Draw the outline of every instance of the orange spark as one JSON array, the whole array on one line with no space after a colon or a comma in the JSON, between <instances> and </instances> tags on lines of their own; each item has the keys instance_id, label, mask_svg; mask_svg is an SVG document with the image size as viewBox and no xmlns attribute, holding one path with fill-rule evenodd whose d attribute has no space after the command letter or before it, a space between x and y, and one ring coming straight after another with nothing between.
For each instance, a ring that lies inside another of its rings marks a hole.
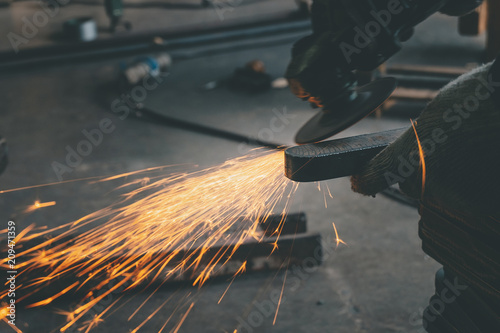
<instances>
[{"instance_id":1,"label":"orange spark","mask_svg":"<svg viewBox=\"0 0 500 333\"><path fill-rule=\"evenodd\" d=\"M27 213L32 212L38 209L47 207L54 206L56 205L56 201L53 201L41 203L39 200L35 201L33 205L28 206L24 213Z\"/></svg>"},{"instance_id":2,"label":"orange spark","mask_svg":"<svg viewBox=\"0 0 500 333\"><path fill-rule=\"evenodd\" d=\"M35 225L36 224L31 224L25 228L18 234L16 236L14 240L14 243L18 243L23 237L33 229L34 229Z\"/></svg>"},{"instance_id":3,"label":"orange spark","mask_svg":"<svg viewBox=\"0 0 500 333\"><path fill-rule=\"evenodd\" d=\"M173 165L154 167L140 170L121 174L108 177L104 176L96 176L76 179L72 180L68 180L55 182L43 184L26 186L22 187L2 190L0 190L0 194L26 190L31 189L47 187L64 184L78 182L93 180L98 180L95 182L102 181L106 181L113 180L126 177L132 175L148 171L161 170L170 167L177 166L181 166L181 164L177 165Z\"/></svg>"},{"instance_id":4,"label":"orange spark","mask_svg":"<svg viewBox=\"0 0 500 333\"><path fill-rule=\"evenodd\" d=\"M98 314L94 314L92 318L92 319L89 320L83 323L85 324L83 325L87 326L85 333L89 333L89 331L93 328L99 326L97 325L103 321Z\"/></svg>"},{"instance_id":5,"label":"orange spark","mask_svg":"<svg viewBox=\"0 0 500 333\"><path fill-rule=\"evenodd\" d=\"M5 317L9 314L9 310L8 307L5 306L0 309L0 319L7 318Z\"/></svg>"},{"instance_id":6,"label":"orange spark","mask_svg":"<svg viewBox=\"0 0 500 333\"><path fill-rule=\"evenodd\" d=\"M287 270L286 269L284 279L283 283L279 299L276 310L275 315L273 321L273 325L275 325L277 319L278 313L280 308L283 295L286 282L288 270L288 267Z\"/></svg>"},{"instance_id":7,"label":"orange spark","mask_svg":"<svg viewBox=\"0 0 500 333\"><path fill-rule=\"evenodd\" d=\"M328 193L329 196L332 200L333 198L333 196L327 184L326 186Z\"/></svg>"},{"instance_id":8,"label":"orange spark","mask_svg":"<svg viewBox=\"0 0 500 333\"><path fill-rule=\"evenodd\" d=\"M8 319L7 317L9 314L9 309L7 306L3 306L5 307L0 308L0 320L4 321L4 322L16 332L18 333L22 333L22 331L21 330L17 328L17 326L10 324Z\"/></svg>"},{"instance_id":9,"label":"orange spark","mask_svg":"<svg viewBox=\"0 0 500 333\"><path fill-rule=\"evenodd\" d=\"M74 288L75 286L79 284L79 282L76 282L71 285L53 296L42 301L37 302L30 305L26 306L26 308L31 308L35 307L42 306L49 304L54 300L61 296L61 295L65 294L70 290Z\"/></svg>"},{"instance_id":10,"label":"orange spark","mask_svg":"<svg viewBox=\"0 0 500 333\"><path fill-rule=\"evenodd\" d=\"M0 190L0 194L8 193L30 189L46 187L68 183L78 182L83 181L102 178L103 177L98 176L96 177L90 177L72 180L70 180L55 182L45 184L33 185L22 187L3 190Z\"/></svg>"},{"instance_id":11,"label":"orange spark","mask_svg":"<svg viewBox=\"0 0 500 333\"><path fill-rule=\"evenodd\" d=\"M416 128L416 122L411 121L412 126L414 130L419 150L421 168L422 170L422 189L421 194L422 198L423 198L425 190L426 170L425 155L425 153L422 147Z\"/></svg>"},{"instance_id":12,"label":"orange spark","mask_svg":"<svg viewBox=\"0 0 500 333\"><path fill-rule=\"evenodd\" d=\"M333 226L335 233L336 248L338 247L341 242L343 244L346 245L348 244L343 241L343 240L339 238L339 236L335 223L331 223L333 224Z\"/></svg>"},{"instance_id":13,"label":"orange spark","mask_svg":"<svg viewBox=\"0 0 500 333\"><path fill-rule=\"evenodd\" d=\"M167 299L152 313L137 327L130 333L135 333L145 324L155 315L156 315L156 313L162 309L165 304L170 300L168 299Z\"/></svg>"},{"instance_id":14,"label":"orange spark","mask_svg":"<svg viewBox=\"0 0 500 333\"><path fill-rule=\"evenodd\" d=\"M97 181L100 182L104 182L121 178L124 178L133 175L150 171L163 170L161 169L170 168L176 166L181 166L181 164L176 164L178 165L173 165L154 167L148 168L136 171L129 172L117 175L111 176Z\"/></svg>"},{"instance_id":15,"label":"orange spark","mask_svg":"<svg viewBox=\"0 0 500 333\"><path fill-rule=\"evenodd\" d=\"M218 302L219 305L220 303L224 297L234 281L237 276L238 275L243 273L246 271L246 267L247 261L244 261L243 263L238 270L234 275L230 283L220 298Z\"/></svg>"},{"instance_id":16,"label":"orange spark","mask_svg":"<svg viewBox=\"0 0 500 333\"><path fill-rule=\"evenodd\" d=\"M185 320L187 316L193 307L194 306L194 302L193 304L192 302L189 308L183 316L181 320L177 326L174 332L172 333L177 333L180 328Z\"/></svg>"}]
</instances>

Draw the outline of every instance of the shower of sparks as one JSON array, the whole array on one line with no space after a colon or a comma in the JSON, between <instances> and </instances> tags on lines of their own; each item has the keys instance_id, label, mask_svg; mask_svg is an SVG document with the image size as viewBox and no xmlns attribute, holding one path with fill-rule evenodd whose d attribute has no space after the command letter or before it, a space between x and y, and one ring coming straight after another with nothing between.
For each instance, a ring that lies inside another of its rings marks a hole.
<instances>
[{"instance_id":1,"label":"shower of sparks","mask_svg":"<svg viewBox=\"0 0 500 333\"><path fill-rule=\"evenodd\" d=\"M53 295L27 305L29 307L46 306L62 295L79 291L85 295L74 310L63 312L68 322L59 330L63 332L73 326L80 326L82 331L88 331L105 319L103 315L111 306L97 314L89 311L110 295L142 285L149 285L187 274L194 281L193 285L201 287L210 277L222 271L223 267L242 244L252 239L260 241L266 236L257 229L277 208L278 203L284 202L283 215L288 211L291 198L298 186L283 175L283 152L268 153L258 153L230 160L219 166L190 173L179 173L154 181L134 181L126 185L129 191L115 204L53 229L32 228L16 237L16 245L20 243L17 268L19 272L17 279L24 282L17 287L25 292L18 302L31 296L36 297L41 290L50 290ZM193 302L175 328L177 332L193 307ZM34 209L54 205L55 202L37 203L30 207ZM0 319L6 320L6 307L0 309ZM243 263L235 276L245 271L247 263ZM278 229L274 250L277 246L282 224ZM3 259L0 266L7 267L7 259ZM4 298L7 292L1 291L0 297ZM221 250L210 251L214 246ZM142 328L143 323L132 332ZM161 309L161 305L150 317ZM26 243L34 246L21 246Z\"/></svg>"},{"instance_id":2,"label":"shower of sparks","mask_svg":"<svg viewBox=\"0 0 500 333\"><path fill-rule=\"evenodd\" d=\"M34 211L38 209L48 207L57 205L55 201L48 202L44 202L42 203L38 201L35 201L33 205L28 206L26 210L23 212L28 213L29 213Z\"/></svg>"},{"instance_id":3,"label":"shower of sparks","mask_svg":"<svg viewBox=\"0 0 500 333\"><path fill-rule=\"evenodd\" d=\"M419 151L420 161L422 172L422 187L421 194L422 198L423 198L425 190L426 172L425 152L424 151L421 144L416 128L416 122L411 121L413 129L414 130L418 146Z\"/></svg>"}]
</instances>

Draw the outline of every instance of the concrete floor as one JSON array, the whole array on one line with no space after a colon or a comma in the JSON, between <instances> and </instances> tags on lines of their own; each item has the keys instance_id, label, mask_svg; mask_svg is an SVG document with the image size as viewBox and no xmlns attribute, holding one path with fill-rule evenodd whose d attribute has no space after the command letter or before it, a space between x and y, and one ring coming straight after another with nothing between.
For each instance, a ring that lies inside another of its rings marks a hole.
<instances>
[{"instance_id":1,"label":"concrete floor","mask_svg":"<svg viewBox=\"0 0 500 333\"><path fill-rule=\"evenodd\" d=\"M277 332L375 332L422 332L418 316L433 293L433 276L439 265L422 252L417 232L418 212L413 208L401 205L382 196L367 198L351 192L348 178L325 182L334 196L325 209L323 193L318 192L315 184L300 184L291 212L304 211L308 217L310 231L322 233L328 255L322 266L304 275L289 271L284 296L275 326L272 314L264 313L254 326L259 307L283 287L284 272L248 274L235 280L221 304L216 303L228 284L224 282L211 283L201 290L185 288L178 291L176 299L188 292L196 293L197 303L178 332ZM66 146L74 147L83 137L82 130L96 128L103 118L110 118L117 127L73 172L63 176L64 180L117 174L149 167L174 164L212 166L245 153L240 144L139 120L134 117L121 120L111 112L111 102L119 96L115 88L119 60L59 66L3 75L0 79L1 102L0 133L9 140L10 164L0 179L0 190L58 181L51 165L54 161L64 162ZM274 108L287 111L295 116L287 127L272 139L277 142L292 145L295 132L315 112L285 89L255 94L236 93L223 88L208 92L199 90L204 83L230 75L235 67L255 58L264 60L270 73L276 77L282 75L288 60L291 44L269 48L237 52L176 63L162 85L149 93L144 103L149 107L165 114L253 136L268 125ZM90 213L115 201L112 190L121 182L97 183L78 182L8 193L0 195L0 224L13 218L21 228L32 223L53 227ZM483 39L462 39L457 36L454 19L437 16L419 28L415 37L392 62L462 66L469 62L480 62ZM146 308L129 323L128 316L149 294L137 294L121 309L91 332L130 332L177 289L165 288L155 294ZM18 326L25 332L54 332L63 324L63 317L54 313L54 308L68 309L73 301L66 300L51 307L18 311ZM368 118L341 134L347 136L410 125L408 119ZM170 302L140 331L157 332L176 307L178 302ZM21 212L36 200L56 201L57 205L26 215ZM334 251L332 221L336 224L342 239L349 244ZM176 314L167 332L180 320L180 314ZM0 332L12 332L2 321Z\"/></svg>"}]
</instances>

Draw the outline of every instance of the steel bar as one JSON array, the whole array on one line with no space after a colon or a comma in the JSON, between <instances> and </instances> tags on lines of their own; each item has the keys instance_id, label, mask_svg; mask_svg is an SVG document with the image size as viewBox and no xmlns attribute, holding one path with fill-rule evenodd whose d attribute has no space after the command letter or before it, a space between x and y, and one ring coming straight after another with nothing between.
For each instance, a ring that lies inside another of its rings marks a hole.
<instances>
[{"instance_id":1,"label":"steel bar","mask_svg":"<svg viewBox=\"0 0 500 333\"><path fill-rule=\"evenodd\" d=\"M289 235L302 234L307 232L307 221L306 214L302 212L298 213L289 214L284 217L281 215L273 215L268 218L260 224L260 226L266 236L271 237L277 234L284 235Z\"/></svg>"},{"instance_id":2,"label":"steel bar","mask_svg":"<svg viewBox=\"0 0 500 333\"><path fill-rule=\"evenodd\" d=\"M362 166L386 147L397 139L406 129L397 129L388 131L346 138L306 145L292 147L285 150L285 175L290 179L299 182L308 182L325 180L343 177L351 175L361 170Z\"/></svg>"},{"instance_id":3,"label":"steel bar","mask_svg":"<svg viewBox=\"0 0 500 333\"><path fill-rule=\"evenodd\" d=\"M438 95L439 91L436 90L424 89L398 88L397 87L390 99L403 100L421 100L430 101L434 99Z\"/></svg>"},{"instance_id":4,"label":"steel bar","mask_svg":"<svg viewBox=\"0 0 500 333\"><path fill-rule=\"evenodd\" d=\"M266 258L273 256L283 258L290 258L299 263L306 259L314 256L315 251L321 254L321 236L318 234L300 234L295 236L285 235L278 238L274 237L265 238L259 242L255 241L247 242L237 246L233 244L211 247L206 256L199 261L201 265L207 264L213 260L211 254L224 253L221 258L221 263L228 259L233 260L246 261L261 257ZM182 262L194 252L199 252L199 249L180 251L175 255L171 261L172 265L178 264ZM317 260L319 265L322 260L320 256ZM277 241L278 246L275 248L274 243Z\"/></svg>"},{"instance_id":5,"label":"steel bar","mask_svg":"<svg viewBox=\"0 0 500 333\"><path fill-rule=\"evenodd\" d=\"M393 74L416 75L422 75L442 77L446 77L450 79L456 78L461 75L466 73L472 68L462 67L436 66L426 66L403 64L397 64L387 67L386 71L389 75Z\"/></svg>"},{"instance_id":6,"label":"steel bar","mask_svg":"<svg viewBox=\"0 0 500 333\"><path fill-rule=\"evenodd\" d=\"M254 240L240 244L230 244L211 247L196 265L191 266L199 253L200 249L188 249L173 253L164 253L158 254L166 258L172 256L168 266L160 272L156 269L151 272L149 276L153 278L158 272L162 278L154 280L148 277L131 289L135 291L147 288L153 289L160 286L167 287L181 285L191 286L196 277L209 265L213 265L212 260L216 254L220 254L219 263L225 263L223 267L219 264L215 266L210 276L210 281L225 281L234 275L246 260L246 274L253 272L261 272L281 270L283 267L321 265L323 258L321 234L299 234L294 236L286 235L279 237L271 237L265 238L261 241ZM77 277L73 272L59 277L56 282L45 286L32 295L28 296L34 289L19 290L19 295L28 297L23 301L23 305L40 301L49 297L59 290L69 286L79 279L83 282L88 276ZM82 295L103 281L107 277L103 275L96 275L86 282L86 287L78 290L69 292L64 298L74 299L75 295ZM47 274L46 271L37 270L19 276L19 283L26 283ZM196 267L177 272L171 276L168 271L182 263L186 267ZM123 262L131 259L127 255L110 258L108 262L112 262L119 259ZM32 244L24 244L24 248L30 248ZM8 248L1 242L2 248ZM5 258L7 253L2 253ZM140 259L135 256L134 260Z\"/></svg>"},{"instance_id":7,"label":"steel bar","mask_svg":"<svg viewBox=\"0 0 500 333\"><path fill-rule=\"evenodd\" d=\"M295 213L286 215L271 215L259 226L264 232L264 238L260 240L251 239L240 243L229 241L210 247L202 257L198 258L202 248L186 248L179 251L155 253L153 257L161 256L169 259L169 264L160 272L156 270L150 271L150 277L160 273L163 277L153 282L149 277L135 287L140 289L160 285L172 286L180 284L191 285L195 277L203 271L207 266L214 265L213 258L219 258L218 262L225 265L217 264L209 280L223 280L233 276L246 261L246 273L254 272L278 270L291 265L320 265L323 259L321 238L320 234L305 233L306 227L306 217L304 213ZM72 285L78 277L73 273L69 273L58 278L56 287L49 285L38 291L27 299L27 303L37 302L52 295L63 286ZM48 272L41 269L20 276L20 282L43 276ZM53 243L50 247L60 249L73 242L75 238L67 237ZM100 283L105 276L97 275L87 282L87 288L81 291L87 290ZM125 253L108 259L104 264L118 261L123 262L132 259ZM20 249L29 249L40 244L35 240L17 244ZM168 274L170 270L180 265L193 268L180 271L173 275ZM279 237L271 232L281 226L281 233ZM0 243L0 248L7 249L6 243ZM28 294L31 290L21 291L22 295ZM134 260L141 258L134 256ZM2 252L5 258L8 255ZM82 280L88 277L83 275Z\"/></svg>"}]
</instances>

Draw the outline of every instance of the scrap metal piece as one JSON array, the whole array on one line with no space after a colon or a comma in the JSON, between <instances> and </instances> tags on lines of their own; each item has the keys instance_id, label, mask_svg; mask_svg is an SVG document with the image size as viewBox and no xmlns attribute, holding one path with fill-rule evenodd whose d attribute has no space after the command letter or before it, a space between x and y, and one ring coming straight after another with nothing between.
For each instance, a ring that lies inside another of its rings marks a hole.
<instances>
[{"instance_id":1,"label":"scrap metal piece","mask_svg":"<svg viewBox=\"0 0 500 333\"><path fill-rule=\"evenodd\" d=\"M338 178L351 175L359 172L366 163L399 137L407 128L382 132L340 139L306 145L292 147L285 150L285 175L290 179L299 182L310 182Z\"/></svg>"},{"instance_id":2,"label":"scrap metal piece","mask_svg":"<svg viewBox=\"0 0 500 333\"><path fill-rule=\"evenodd\" d=\"M278 234L283 235L290 235L303 234L307 232L307 218L305 213L300 212L298 213L287 214L286 216L280 215L271 215L264 221L260 224L260 228L264 231L264 234L268 237L272 237Z\"/></svg>"},{"instance_id":3,"label":"scrap metal piece","mask_svg":"<svg viewBox=\"0 0 500 333\"><path fill-rule=\"evenodd\" d=\"M198 247L179 248L171 252L162 252L146 253L139 255L131 255L126 252L103 259L103 264L111 264L117 261L124 262L138 259L142 256L161 257L166 264L165 266L153 268L143 280L133 287L142 289L148 286L155 288L161 285L174 285L178 284L191 286L198 276L211 267L209 279L224 281L241 273L241 267L245 267L247 273L257 272L280 271L283 267L304 266L320 266L323 261L323 246L320 233L306 233L306 215L300 212L286 215L272 215L260 218L263 238L248 237L244 242L239 241L239 236L227 238L208 248ZM29 295L23 302L30 303L38 302L52 296L63 286L68 287L79 279L83 280L87 279L88 275L77 276L73 270L57 277L57 287L49 286ZM72 235L55 240L42 249L70 247L76 239ZM26 283L31 279L47 274L47 270L33 270L19 278L19 283ZM90 289L107 278L106 272L95 275L86 282ZM40 239L17 243L19 249L30 249L41 245ZM69 297L86 293L83 289L68 292ZM180 265L186 268L171 274L172 270ZM8 249L7 244L0 241L0 249ZM239 223L255 223L251 220L242 219ZM7 257L7 252L0 250L0 255ZM79 265L85 266L85 257ZM281 233L274 233L274 229L280 229ZM164 276L155 280L156 276Z\"/></svg>"}]
</instances>

